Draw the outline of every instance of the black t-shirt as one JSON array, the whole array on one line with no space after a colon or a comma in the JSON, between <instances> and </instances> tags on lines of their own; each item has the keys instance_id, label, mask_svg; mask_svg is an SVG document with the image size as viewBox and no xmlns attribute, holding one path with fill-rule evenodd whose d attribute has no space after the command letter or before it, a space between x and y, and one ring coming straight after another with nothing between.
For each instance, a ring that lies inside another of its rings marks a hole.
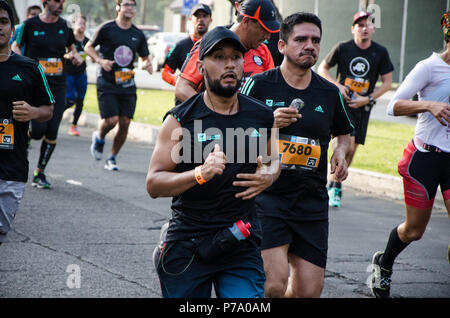
<instances>
[{"instance_id":1,"label":"black t-shirt","mask_svg":"<svg viewBox=\"0 0 450 318\"><path fill-rule=\"evenodd\" d=\"M103 23L98 29L91 40L93 47L100 45L100 56L104 59L115 61L111 71L107 72L102 68L97 80L97 85L104 91L116 94L135 94L136 88L134 80L133 64L136 57L136 53L141 57L147 57L149 54L146 38L143 32L134 25L127 29L121 29L114 20Z\"/></svg>"},{"instance_id":2,"label":"black t-shirt","mask_svg":"<svg viewBox=\"0 0 450 318\"><path fill-rule=\"evenodd\" d=\"M87 56L85 52L84 53L84 48L86 44L89 40L90 39L86 37L81 41L75 40L74 44L79 55L83 58L83 62L81 65L77 66L73 64L70 60L64 60L64 64L65 72L68 74L74 75L78 75L84 73L86 70L86 58Z\"/></svg>"},{"instance_id":3,"label":"black t-shirt","mask_svg":"<svg viewBox=\"0 0 450 318\"><path fill-rule=\"evenodd\" d=\"M0 138L2 138L0 145L0 179L10 181L26 182L28 177L27 137L29 122L19 122L13 119L12 110L14 101L25 101L32 106L50 105L54 103L54 99L43 71L42 67L34 60L15 54L13 54L6 62L0 62L0 96ZM11 147L10 141L13 141L13 146ZM12 136L11 131L15 134Z\"/></svg>"},{"instance_id":4,"label":"black t-shirt","mask_svg":"<svg viewBox=\"0 0 450 318\"><path fill-rule=\"evenodd\" d=\"M305 159L303 169L295 169L293 165L284 166L280 176L273 185L263 192L272 195L287 198L286 202L293 206L292 216L296 218L319 219L327 217L328 204L326 188L327 176L327 153L331 135L336 136L349 134L353 128L346 112L342 97L337 87L312 71L311 81L308 87L303 90L296 89L286 84L279 67L253 76L247 82L241 91L244 94L256 98L271 107L273 111L281 107L289 107L294 99L300 98L304 102L304 106L301 110L302 118L288 126L279 130L281 147L279 145L280 157L283 163L285 156L295 155ZM313 214L309 213L308 208L301 206L305 195L314 199L314 209L318 211ZM267 211L268 215L280 216L278 210Z\"/></svg>"},{"instance_id":5,"label":"black t-shirt","mask_svg":"<svg viewBox=\"0 0 450 318\"><path fill-rule=\"evenodd\" d=\"M280 66L284 58L284 55L279 52L278 47L279 36L279 32L275 33L271 33L271 35L270 40L266 43L267 42L263 42L266 44L270 51L274 62L274 66L276 67Z\"/></svg>"},{"instance_id":6,"label":"black t-shirt","mask_svg":"<svg viewBox=\"0 0 450 318\"><path fill-rule=\"evenodd\" d=\"M167 64L170 68L174 70L181 69L183 65L185 60L188 55L194 44L194 42L191 37L192 36L188 36L188 37L176 43L176 44L168 54L164 63L165 65Z\"/></svg>"},{"instance_id":7,"label":"black t-shirt","mask_svg":"<svg viewBox=\"0 0 450 318\"><path fill-rule=\"evenodd\" d=\"M39 61L44 69L49 84L61 86L65 85L66 80L64 75L63 58L67 48L71 46L75 41L72 29L67 26L67 21L62 18L58 18L57 22L53 23L46 23L41 20L38 15L25 21L17 37L16 42L20 45L26 45L25 54L23 55Z\"/></svg>"},{"instance_id":8,"label":"black t-shirt","mask_svg":"<svg viewBox=\"0 0 450 318\"><path fill-rule=\"evenodd\" d=\"M258 155L265 155L273 121L273 112L260 102L246 96L239 94L239 110L236 114L224 115L215 112L206 106L203 100L204 93L200 93L170 110L166 115L172 115L178 120L184 130L181 154L183 159L177 165L175 171L180 172L189 171L202 164L206 158L208 153L214 149L214 144L218 143L227 157L227 164L222 175L218 175L203 185L196 185L182 194L173 198L172 207L173 214L167 236L168 240L186 239L214 233L221 229L232 226L235 221L242 220L252 225L250 237L258 242L260 238L260 227L256 218L254 200L235 199L235 194L245 191L246 188L238 187L232 185L238 173L252 173L256 171Z\"/></svg>"},{"instance_id":9,"label":"black t-shirt","mask_svg":"<svg viewBox=\"0 0 450 318\"><path fill-rule=\"evenodd\" d=\"M394 68L386 48L373 41L371 42L371 46L365 50L361 49L355 44L354 40L338 43L331 51L325 59L326 63L331 67L338 65L337 72L337 79L342 85L351 86L352 80L360 83L353 82L355 91L360 95L365 96L373 92L379 76L392 72ZM346 84L346 77L348 79Z\"/></svg>"}]
</instances>

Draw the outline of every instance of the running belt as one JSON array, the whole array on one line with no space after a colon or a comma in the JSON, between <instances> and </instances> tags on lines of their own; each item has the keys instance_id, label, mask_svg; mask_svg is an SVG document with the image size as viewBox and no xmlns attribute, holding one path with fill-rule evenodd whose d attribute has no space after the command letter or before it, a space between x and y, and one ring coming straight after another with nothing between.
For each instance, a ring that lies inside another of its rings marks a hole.
<instances>
[{"instance_id":1,"label":"running belt","mask_svg":"<svg viewBox=\"0 0 450 318\"><path fill-rule=\"evenodd\" d=\"M419 146L428 151L433 152L438 152L436 153L444 152L443 150L438 147L424 143L422 140L417 137L414 137L413 141L416 146Z\"/></svg>"}]
</instances>

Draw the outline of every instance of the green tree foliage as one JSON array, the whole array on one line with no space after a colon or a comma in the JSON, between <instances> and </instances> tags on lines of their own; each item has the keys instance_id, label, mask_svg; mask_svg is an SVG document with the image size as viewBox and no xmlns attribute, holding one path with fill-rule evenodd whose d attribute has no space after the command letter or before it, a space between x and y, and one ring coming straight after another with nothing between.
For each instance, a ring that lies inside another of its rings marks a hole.
<instances>
[{"instance_id":1,"label":"green tree foliage","mask_svg":"<svg viewBox=\"0 0 450 318\"><path fill-rule=\"evenodd\" d=\"M81 13L87 17L90 24L98 25L106 21L116 17L115 4L115 0L66 0L64 6L65 6L65 10L64 14L71 14L74 12L68 12L68 8L72 8L69 6L75 4L80 7ZM142 1L146 1L145 19L144 24L153 24L161 26L163 25L165 7L168 7L173 0L137 0L136 16L134 20L135 24L142 24L141 13L141 9Z\"/></svg>"}]
</instances>

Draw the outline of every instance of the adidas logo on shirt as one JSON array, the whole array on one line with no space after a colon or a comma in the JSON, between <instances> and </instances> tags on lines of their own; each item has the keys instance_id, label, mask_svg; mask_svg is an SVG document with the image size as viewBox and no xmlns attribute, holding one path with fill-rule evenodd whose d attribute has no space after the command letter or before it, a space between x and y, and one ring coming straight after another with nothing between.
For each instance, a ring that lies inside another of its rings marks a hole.
<instances>
[{"instance_id":1,"label":"adidas logo on shirt","mask_svg":"<svg viewBox=\"0 0 450 318\"><path fill-rule=\"evenodd\" d=\"M18 74L16 74L13 78L12 76L12 80L16 81L20 81L21 83L22 80Z\"/></svg>"},{"instance_id":2,"label":"adidas logo on shirt","mask_svg":"<svg viewBox=\"0 0 450 318\"><path fill-rule=\"evenodd\" d=\"M324 113L323 109L322 109L321 105L320 105L316 107L315 110L315 111L319 112Z\"/></svg>"},{"instance_id":3,"label":"adidas logo on shirt","mask_svg":"<svg viewBox=\"0 0 450 318\"><path fill-rule=\"evenodd\" d=\"M254 129L250 136L251 137L260 137L260 133L255 129Z\"/></svg>"}]
</instances>

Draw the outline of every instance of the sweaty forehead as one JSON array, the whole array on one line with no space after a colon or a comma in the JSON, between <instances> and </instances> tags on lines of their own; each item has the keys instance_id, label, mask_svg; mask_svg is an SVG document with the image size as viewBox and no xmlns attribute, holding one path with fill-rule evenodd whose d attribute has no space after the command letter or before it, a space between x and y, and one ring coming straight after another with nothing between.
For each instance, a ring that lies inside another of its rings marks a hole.
<instances>
[{"instance_id":1,"label":"sweaty forehead","mask_svg":"<svg viewBox=\"0 0 450 318\"><path fill-rule=\"evenodd\" d=\"M293 27L291 37L302 36L320 37L320 31L319 27L312 23L307 22L303 22L305 23L298 24Z\"/></svg>"}]
</instances>

